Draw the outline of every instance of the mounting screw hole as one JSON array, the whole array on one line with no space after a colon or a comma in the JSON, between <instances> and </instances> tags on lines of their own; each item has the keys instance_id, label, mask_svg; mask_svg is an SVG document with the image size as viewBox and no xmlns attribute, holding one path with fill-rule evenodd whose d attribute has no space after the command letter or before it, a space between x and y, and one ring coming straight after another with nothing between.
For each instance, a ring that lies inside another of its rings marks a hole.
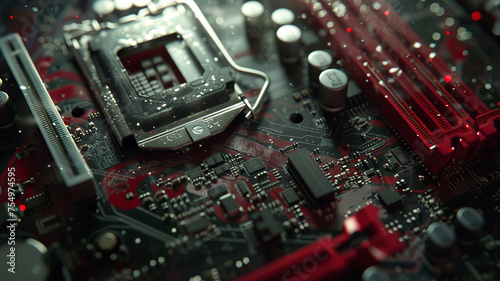
<instances>
[{"instance_id":1,"label":"mounting screw hole","mask_svg":"<svg viewBox=\"0 0 500 281\"><path fill-rule=\"evenodd\" d=\"M71 114L74 117L81 117L86 111L85 109L79 106L77 106L72 109Z\"/></svg>"},{"instance_id":2,"label":"mounting screw hole","mask_svg":"<svg viewBox=\"0 0 500 281\"><path fill-rule=\"evenodd\" d=\"M289 118L291 122L298 124L298 123L302 123L304 119L303 115L299 113L295 113L291 114Z\"/></svg>"}]
</instances>

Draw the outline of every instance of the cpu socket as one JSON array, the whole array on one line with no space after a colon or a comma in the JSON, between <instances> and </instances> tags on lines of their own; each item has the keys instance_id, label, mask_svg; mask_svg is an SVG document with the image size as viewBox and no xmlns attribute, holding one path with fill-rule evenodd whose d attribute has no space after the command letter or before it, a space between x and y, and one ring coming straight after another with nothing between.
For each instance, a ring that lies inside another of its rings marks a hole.
<instances>
[{"instance_id":1,"label":"cpu socket","mask_svg":"<svg viewBox=\"0 0 500 281\"><path fill-rule=\"evenodd\" d=\"M172 2L164 7L150 6L136 14L123 18L117 23L99 23L95 21L87 21L80 24L66 26L66 38L68 45L74 49L77 59L114 134L122 145L133 139L140 148L161 149L177 149L223 131L232 120L247 107L253 113L259 106L250 106L233 78L235 72L240 71L263 77L268 85L269 80L264 73L240 67L234 63L197 7L191 0L182 3ZM259 101L265 92L264 86Z\"/></svg>"}]
</instances>

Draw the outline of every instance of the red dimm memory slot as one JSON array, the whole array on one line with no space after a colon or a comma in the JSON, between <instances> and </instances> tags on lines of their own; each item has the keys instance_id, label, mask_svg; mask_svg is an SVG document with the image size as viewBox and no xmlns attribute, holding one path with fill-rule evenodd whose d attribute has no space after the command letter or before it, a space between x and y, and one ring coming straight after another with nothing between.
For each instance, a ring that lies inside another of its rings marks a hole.
<instances>
[{"instance_id":1,"label":"red dimm memory slot","mask_svg":"<svg viewBox=\"0 0 500 281\"><path fill-rule=\"evenodd\" d=\"M475 151L497 140L499 136L500 120L500 110L490 111L484 104L431 49L413 31L391 8L388 4L380 0L353 0L337 1L325 0L319 1L301 0L304 10L309 16L309 24L323 36L328 46L338 54L355 80L432 172L436 172Z\"/></svg>"}]
</instances>

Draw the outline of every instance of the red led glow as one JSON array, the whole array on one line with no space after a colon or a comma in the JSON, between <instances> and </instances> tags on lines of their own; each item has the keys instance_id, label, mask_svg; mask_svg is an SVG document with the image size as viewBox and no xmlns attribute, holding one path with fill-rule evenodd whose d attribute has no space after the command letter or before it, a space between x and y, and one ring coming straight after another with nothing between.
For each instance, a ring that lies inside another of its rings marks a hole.
<instances>
[{"instance_id":1,"label":"red led glow","mask_svg":"<svg viewBox=\"0 0 500 281\"><path fill-rule=\"evenodd\" d=\"M384 14L385 16L389 16L390 12L389 11L385 11Z\"/></svg>"},{"instance_id":2,"label":"red led glow","mask_svg":"<svg viewBox=\"0 0 500 281\"><path fill-rule=\"evenodd\" d=\"M481 14L480 12L476 11L472 13L472 16L471 16L474 21L478 21L480 20L482 15Z\"/></svg>"},{"instance_id":3,"label":"red led glow","mask_svg":"<svg viewBox=\"0 0 500 281\"><path fill-rule=\"evenodd\" d=\"M26 210L26 206L23 204L21 204L20 207L21 211L25 212L24 211Z\"/></svg>"},{"instance_id":4,"label":"red led glow","mask_svg":"<svg viewBox=\"0 0 500 281\"><path fill-rule=\"evenodd\" d=\"M346 30L349 34L352 30L350 27L346 29Z\"/></svg>"},{"instance_id":5,"label":"red led glow","mask_svg":"<svg viewBox=\"0 0 500 281\"><path fill-rule=\"evenodd\" d=\"M10 19L13 19L13 16L10 16Z\"/></svg>"},{"instance_id":6,"label":"red led glow","mask_svg":"<svg viewBox=\"0 0 500 281\"><path fill-rule=\"evenodd\" d=\"M446 75L444 78L446 82L450 82L452 79L453 78L449 75Z\"/></svg>"}]
</instances>

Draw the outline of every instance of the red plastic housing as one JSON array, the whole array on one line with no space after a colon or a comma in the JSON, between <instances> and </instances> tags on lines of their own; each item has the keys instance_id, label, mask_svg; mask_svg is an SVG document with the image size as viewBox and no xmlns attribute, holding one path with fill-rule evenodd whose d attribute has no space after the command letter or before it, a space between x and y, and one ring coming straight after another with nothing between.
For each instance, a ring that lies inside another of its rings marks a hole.
<instances>
[{"instance_id":1,"label":"red plastic housing","mask_svg":"<svg viewBox=\"0 0 500 281\"><path fill-rule=\"evenodd\" d=\"M348 277L350 272L357 270L361 271L382 261L405 248L405 244L399 241L399 234L389 233L378 218L378 209L371 204L353 215L344 220L342 229L343 233L333 238L329 237L324 237L309 245L276 260L256 270L235 280L238 281L252 281L256 280L263 281L286 280L343 280ZM363 234L364 239L359 239L359 233Z\"/></svg>"}]
</instances>

